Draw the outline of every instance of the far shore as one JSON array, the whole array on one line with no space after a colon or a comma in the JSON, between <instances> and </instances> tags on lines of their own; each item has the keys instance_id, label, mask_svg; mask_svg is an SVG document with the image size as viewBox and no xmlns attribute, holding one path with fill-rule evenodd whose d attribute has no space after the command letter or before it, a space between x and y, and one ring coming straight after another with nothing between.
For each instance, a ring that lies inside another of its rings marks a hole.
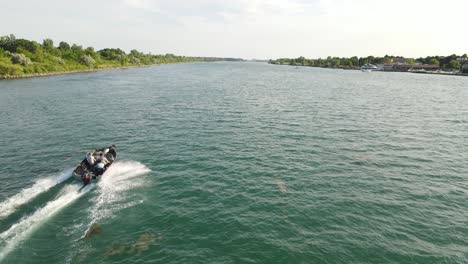
<instances>
[{"instance_id":1,"label":"far shore","mask_svg":"<svg viewBox=\"0 0 468 264\"><path fill-rule=\"evenodd\" d=\"M390 71L376 70L376 72L395 73L412 73L421 74L436 75L457 76L461 76L468 77L468 73L457 73L447 72L439 71L441 72L427 71ZM325 69L346 70L359 70L360 72L361 68L359 67L328 67L314 66L298 65L278 64L271 64L274 65L284 66L297 67L302 67L321 68Z\"/></svg>"},{"instance_id":2,"label":"far shore","mask_svg":"<svg viewBox=\"0 0 468 264\"><path fill-rule=\"evenodd\" d=\"M443 72L439 72L425 71L427 72L419 71L414 71L410 73L423 74L436 75L440 75L457 76L463 76L468 77L468 73L459 73Z\"/></svg>"},{"instance_id":3,"label":"far shore","mask_svg":"<svg viewBox=\"0 0 468 264\"><path fill-rule=\"evenodd\" d=\"M82 73L90 73L95 72L117 70L121 70L135 68L141 68L150 67L168 64L175 64L173 63L158 63L160 64L142 65L134 65L111 67L106 67L94 69L88 69L68 71L51 72L20 75L14 75L6 76L0 75L0 80L19 79L27 78L44 77L59 75L75 74ZM468 77L468 73L437 72L425 71L427 72L417 71L408 72L409 73L425 74L434 75L461 76ZM331 69L352 70L360 70L360 67L316 67L319 68ZM283 66L308 67L311 66L293 65L289 65L283 64ZM175 62L178 63L188 63L186 62ZM395 71L386 71L389 72L397 72ZM386 72L384 71L378 71L381 72Z\"/></svg>"}]
</instances>

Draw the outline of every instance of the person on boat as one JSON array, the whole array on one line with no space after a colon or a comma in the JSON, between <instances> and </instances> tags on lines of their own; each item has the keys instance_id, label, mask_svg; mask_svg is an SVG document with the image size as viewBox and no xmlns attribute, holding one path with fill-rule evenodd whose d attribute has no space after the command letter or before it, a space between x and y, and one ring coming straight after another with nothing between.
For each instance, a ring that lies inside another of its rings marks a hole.
<instances>
[{"instance_id":1,"label":"person on boat","mask_svg":"<svg viewBox=\"0 0 468 264\"><path fill-rule=\"evenodd\" d=\"M91 152L87 152L86 157L86 159L89 164L89 165L93 166L96 162L96 159L94 157L92 152L90 151Z\"/></svg>"},{"instance_id":2,"label":"person on boat","mask_svg":"<svg viewBox=\"0 0 468 264\"><path fill-rule=\"evenodd\" d=\"M97 163L96 162L95 170L96 174L93 177L93 179L95 179L99 176L101 176L104 172L105 168L105 164L101 161Z\"/></svg>"},{"instance_id":3,"label":"person on boat","mask_svg":"<svg viewBox=\"0 0 468 264\"><path fill-rule=\"evenodd\" d=\"M95 167L96 167L96 169L100 171L104 170L105 164L101 161L102 162L98 162Z\"/></svg>"},{"instance_id":4,"label":"person on boat","mask_svg":"<svg viewBox=\"0 0 468 264\"><path fill-rule=\"evenodd\" d=\"M101 155L100 160L100 162L104 164L106 167L109 163L109 161L106 156L109 151L108 147L107 149L105 149Z\"/></svg>"}]
</instances>

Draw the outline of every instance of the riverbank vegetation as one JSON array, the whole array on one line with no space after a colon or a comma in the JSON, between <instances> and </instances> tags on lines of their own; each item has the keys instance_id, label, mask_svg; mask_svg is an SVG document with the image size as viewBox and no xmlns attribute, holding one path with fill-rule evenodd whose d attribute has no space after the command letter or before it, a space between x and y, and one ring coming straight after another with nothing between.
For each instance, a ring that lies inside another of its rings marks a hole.
<instances>
[{"instance_id":1,"label":"riverbank vegetation","mask_svg":"<svg viewBox=\"0 0 468 264\"><path fill-rule=\"evenodd\" d=\"M449 56L430 56L423 58L419 58L415 59L411 58L406 59L402 57L385 55L384 57L377 57L371 56L358 58L357 56L347 58L343 57L328 57L324 59L320 58L316 59L308 59L304 57L294 58L282 58L274 60L270 60L269 63L282 65L305 66L317 67L353 69L369 63L372 64L390 64L396 61L401 61L408 64L414 64L419 63L423 64L438 65L443 69L451 69L460 70L462 66L458 59L468 60L468 55L466 54L459 56L454 54Z\"/></svg>"},{"instance_id":2,"label":"riverbank vegetation","mask_svg":"<svg viewBox=\"0 0 468 264\"><path fill-rule=\"evenodd\" d=\"M148 65L170 63L204 61L235 60L240 59L224 58L215 58L193 57L178 56L171 54L160 55L146 54L133 49L128 53L118 48L107 48L97 51L92 47L85 47L75 44L70 44L64 41L59 42L57 46L52 39L44 39L42 43L25 39L19 39L12 35L0 37L0 77L18 77L27 75L46 74L51 73L94 70L111 68Z\"/></svg>"}]
</instances>

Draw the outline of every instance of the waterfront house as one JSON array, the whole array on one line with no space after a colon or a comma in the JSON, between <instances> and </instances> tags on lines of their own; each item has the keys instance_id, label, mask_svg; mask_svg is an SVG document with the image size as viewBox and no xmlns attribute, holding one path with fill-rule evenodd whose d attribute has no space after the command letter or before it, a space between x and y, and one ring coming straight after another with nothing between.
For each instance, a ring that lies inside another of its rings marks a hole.
<instances>
[{"instance_id":1,"label":"waterfront house","mask_svg":"<svg viewBox=\"0 0 468 264\"><path fill-rule=\"evenodd\" d=\"M462 72L464 73L468 73L468 61L466 61L462 66Z\"/></svg>"},{"instance_id":2,"label":"waterfront house","mask_svg":"<svg viewBox=\"0 0 468 264\"><path fill-rule=\"evenodd\" d=\"M386 71L393 71L393 64L391 64L387 63L383 65L383 70Z\"/></svg>"},{"instance_id":3,"label":"waterfront house","mask_svg":"<svg viewBox=\"0 0 468 264\"><path fill-rule=\"evenodd\" d=\"M406 72L410 70L422 71L436 71L440 69L439 65L418 64L417 64L393 64L393 71Z\"/></svg>"},{"instance_id":4,"label":"waterfront house","mask_svg":"<svg viewBox=\"0 0 468 264\"><path fill-rule=\"evenodd\" d=\"M468 58L464 57L460 57L455 60L460 63L461 67L461 72L464 73L468 73Z\"/></svg>"},{"instance_id":5,"label":"waterfront house","mask_svg":"<svg viewBox=\"0 0 468 264\"><path fill-rule=\"evenodd\" d=\"M395 57L392 59L392 63L395 64L405 64L407 63L407 59L403 57Z\"/></svg>"}]
</instances>

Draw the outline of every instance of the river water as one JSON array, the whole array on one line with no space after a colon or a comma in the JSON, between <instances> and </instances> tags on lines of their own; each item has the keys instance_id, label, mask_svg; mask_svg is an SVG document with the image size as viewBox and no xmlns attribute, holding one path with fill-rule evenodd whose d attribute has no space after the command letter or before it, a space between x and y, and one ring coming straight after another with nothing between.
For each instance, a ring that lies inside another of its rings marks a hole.
<instances>
[{"instance_id":1,"label":"river water","mask_svg":"<svg viewBox=\"0 0 468 264\"><path fill-rule=\"evenodd\" d=\"M300 68L254 63L230 63L218 62L169 65L28 79L0 81L0 263L468 263L468 77L444 76ZM80 162L87 150L110 145L117 145L118 158L99 183L79 193L80 183L70 177L74 166ZM95 234L85 238L87 230Z\"/></svg>"}]
</instances>

